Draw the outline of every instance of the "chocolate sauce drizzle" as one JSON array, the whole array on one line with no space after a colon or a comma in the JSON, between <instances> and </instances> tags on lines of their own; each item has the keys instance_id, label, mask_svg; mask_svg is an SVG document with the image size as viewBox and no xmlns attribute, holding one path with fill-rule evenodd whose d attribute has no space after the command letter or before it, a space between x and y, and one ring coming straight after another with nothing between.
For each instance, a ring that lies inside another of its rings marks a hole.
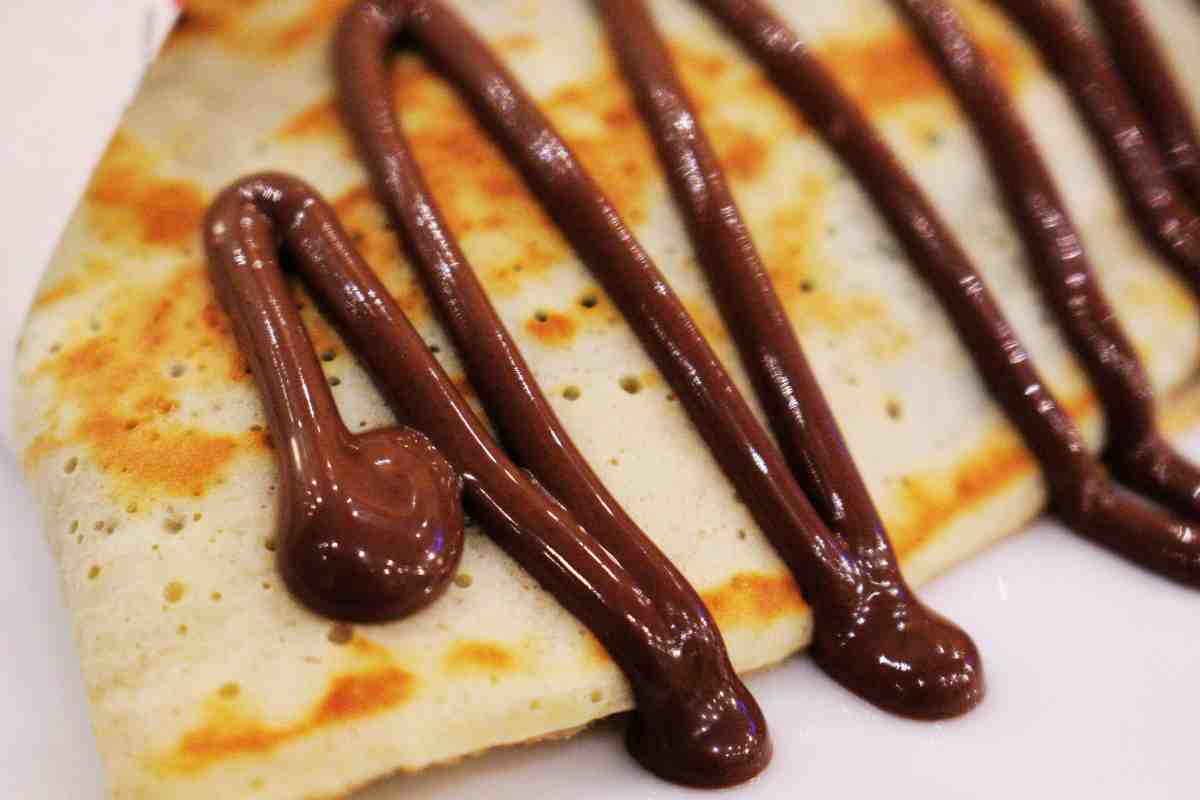
<instances>
[{"instance_id":1,"label":"chocolate sauce drizzle","mask_svg":"<svg viewBox=\"0 0 1200 800\"><path fill-rule=\"evenodd\" d=\"M329 242L329 215L304 185L278 175L247 180L222 194L209 211L205 229L213 283L232 320L263 398L274 446L281 462L280 513L276 550L285 584L305 603L329 616L359 621L382 620L412 614L439 596L459 563L463 545L462 481L425 435L403 426L353 434L345 426L287 287L275 253L275 231L281 231L310 273L329 268L323 253L340 242Z\"/></svg>"},{"instance_id":2,"label":"chocolate sauce drizzle","mask_svg":"<svg viewBox=\"0 0 1200 800\"><path fill-rule=\"evenodd\" d=\"M1059 325L1083 363L1100 398L1106 416L1108 436L1106 458L1117 477L1185 516L1200 518L1200 470L1179 455L1158 431L1152 390L1137 353L1126 336L1094 273L1082 240L1034 140L986 56L981 53L957 14L942 0L893 0L934 54L972 122L1024 242L1033 271Z\"/></svg>"},{"instance_id":3,"label":"chocolate sauce drizzle","mask_svg":"<svg viewBox=\"0 0 1200 800\"><path fill-rule=\"evenodd\" d=\"M1133 0L1087 0L1111 44L1110 50L1123 75L1146 112L1146 118L1169 167L1190 195L1193 208L1200 204L1200 134L1187 102L1173 76L1166 57L1139 4Z\"/></svg>"},{"instance_id":4,"label":"chocolate sauce drizzle","mask_svg":"<svg viewBox=\"0 0 1200 800\"><path fill-rule=\"evenodd\" d=\"M844 92L793 31L758 0L698 0L718 17L794 102L817 131L851 169L904 246L919 274L936 294L958 330L989 389L1003 407L1040 464L1048 486L1052 508L1067 525L1155 571L1192 584L1200 584L1200 530L1111 482L1089 453L1075 425L1053 395L965 252L860 108Z\"/></svg>"},{"instance_id":5,"label":"chocolate sauce drizzle","mask_svg":"<svg viewBox=\"0 0 1200 800\"><path fill-rule=\"evenodd\" d=\"M1106 157L1107 163L1122 190L1129 209L1148 240L1159 249L1196 293L1200 295L1200 217L1179 187L1155 138L1161 134L1166 147L1176 146L1180 118L1169 113L1152 123L1145 118L1112 58L1080 18L1056 0L992 0L1024 30L1065 85ZM1136 81L1158 87L1145 96L1151 111L1161 114L1165 107L1159 105L1170 92L1171 73L1148 52L1134 52L1144 43L1137 38L1119 43ZM1096 4L1097 9L1113 28L1127 33L1131 23L1116 21L1105 4ZM1183 120L1187 111L1179 108Z\"/></svg>"},{"instance_id":6,"label":"chocolate sauce drizzle","mask_svg":"<svg viewBox=\"0 0 1200 800\"><path fill-rule=\"evenodd\" d=\"M478 37L437 0L361 0L346 13L337 38L336 61L342 108L382 199L463 358L468 374L517 463L511 462L464 401L386 289L353 248L332 211L310 186L282 174L249 176L223 192L208 213L205 233L212 275L264 397L283 473L278 558L287 585L303 602L333 617L372 622L411 614L436 598L459 562L463 544L463 502L502 547L596 635L630 680L638 707L627 742L642 764L671 781L710 786L738 783L762 771L771 755L765 720L731 666L717 627L687 581L624 512L572 444L445 224L405 143L394 109L387 67L390 46L403 34L416 39L464 94L621 311L675 391L715 457L797 580L814 613L817 662L839 682L883 708L921 719L962 714L983 696L979 655L967 634L920 604L902 578L886 532L784 312L659 35L641 0L600 0L597 4L653 134L708 278L784 452L771 441L674 293L609 202L535 105ZM864 115L790 29L757 0L701 0L755 56L858 177L949 314L994 396L1002 404L1044 470L1054 510L1067 524L1149 568L1200 585L1200 537L1196 528L1109 481L1048 388L964 252ZM988 151L1050 304L1100 392L1112 428L1108 457L1119 477L1186 515L1200 510L1200 474L1158 435L1148 382L1093 275L1058 191L1004 90L951 11L938 0L894 0L936 52ZM1101 134L1142 223L1200 289L1200 221L1178 194L1147 129L1166 144L1181 179L1192 181L1197 143L1177 91L1157 91L1165 70L1157 50L1133 63L1156 119L1149 130L1109 61L1067 12L1044 0L998 0L1048 45L1061 46L1060 68ZM295 266L374 374L404 425L354 435L345 427L284 280L284 266ZM1093 0L1113 35L1150 38L1131 3Z\"/></svg>"},{"instance_id":7,"label":"chocolate sauce drizzle","mask_svg":"<svg viewBox=\"0 0 1200 800\"><path fill-rule=\"evenodd\" d=\"M883 524L860 475L735 202L724 175L645 4L640 0L606 0L595 3L652 135L701 264L795 478L819 512L826 527L835 532L859 567L862 595L875 597L860 624L868 628L883 625L885 619L904 619L904 626L926 626L925 619L938 620L918 635L928 638L927 646L951 641L964 660L958 665L940 665L937 681L954 690L942 700L940 714L962 713L983 697L978 662L969 638L922 607L904 581ZM863 675L845 675L852 661L839 650L848 646L843 625L825 631L818 616L813 655L830 674L852 688L871 684ZM926 717L896 703L889 693L867 695L873 702L901 713ZM928 673L933 664L923 664L921 670Z\"/></svg>"},{"instance_id":8,"label":"chocolate sauce drizzle","mask_svg":"<svg viewBox=\"0 0 1200 800\"><path fill-rule=\"evenodd\" d=\"M741 782L763 770L770 758L770 744L761 710L733 670L717 628L694 591L663 554L620 512L593 510L593 518L615 520L591 533L535 479L509 460L459 394L381 282L355 251L332 211L310 186L286 175L265 174L245 178L219 195L206 218L206 239L213 280L250 359L270 416L271 434L284 465L279 566L291 589L303 600L327 614L374 621L412 611L432 599L459 560L463 537L458 472L466 503L489 535L595 634L631 681L638 706L627 740L634 755L651 770L674 781L711 787ZM426 435L400 427L351 436L342 424L283 277L277 240L374 374L399 417ZM520 422L504 431L523 451L559 427L544 403L527 403ZM580 506L607 501L574 475L547 475L537 465L532 472L565 488L563 497ZM476 376L481 394L496 395L498 371ZM464 305L462 314L472 317L479 309ZM371 25L370 7L360 19Z\"/></svg>"},{"instance_id":9,"label":"chocolate sauce drizzle","mask_svg":"<svg viewBox=\"0 0 1200 800\"><path fill-rule=\"evenodd\" d=\"M684 307L609 202L546 119L480 39L441 3L374 0L358 4L345 19L337 42L337 68L344 113L392 219L432 291L467 361L469 377L495 383L484 397L498 408L497 423L520 458L561 472L586 470L586 465L557 448L528 449L523 432L536 386L520 358L499 356L516 352L444 223L413 162L397 122L386 67L389 46L402 30L418 40L468 99L485 125L517 164L545 208L616 303L676 393L728 477L791 570L813 610L820 664L836 679L870 701L895 712L918 718L944 718L970 709L982 696L982 674L975 644L955 626L920 605L904 583L869 500L859 509L854 488L822 501L851 505L840 525L862 522L869 527L843 538L825 525ZM855 472L808 369L791 381L787 391L806 394L805 406L824 409L820 424L826 433L820 481L841 481ZM560 497L590 527L587 509L565 491ZM764 276L748 274L746 287L763 286ZM555 423L552 438L567 440ZM784 353L789 346L785 340L775 350ZM595 524L609 524L607 512Z\"/></svg>"}]
</instances>

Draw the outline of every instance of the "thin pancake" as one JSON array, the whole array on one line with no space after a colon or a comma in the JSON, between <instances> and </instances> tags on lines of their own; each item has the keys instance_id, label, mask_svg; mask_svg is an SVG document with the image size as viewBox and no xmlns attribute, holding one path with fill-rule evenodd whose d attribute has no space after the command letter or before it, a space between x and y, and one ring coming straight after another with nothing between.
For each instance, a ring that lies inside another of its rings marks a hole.
<instances>
[{"instance_id":1,"label":"thin pancake","mask_svg":"<svg viewBox=\"0 0 1200 800\"><path fill-rule=\"evenodd\" d=\"M62 241L29 319L18 358L17 431L74 617L97 735L117 797L298 797L343 792L376 776L571 729L629 706L621 673L583 629L477 531L470 532L459 581L441 601L405 622L347 632L300 608L279 585L271 551L276 473L258 398L204 272L198 222L214 192L241 174L273 168L298 173L332 199L359 246L454 375L462 374L388 228L334 110L328 55L331 28L344 2L294 0L272 3L195 2L127 114ZM1019 526L1039 509L1043 495L1027 454L988 397L952 330L859 190L752 63L710 22L684 0L653 4L769 269L913 580L920 582ZM774 664L807 642L810 622L793 584L625 325L453 92L415 56L397 58L395 90L414 151L466 252L577 444L628 511L705 595L742 670ZM936 70L882 0L836 4L776 3L867 107L980 266L1050 382L1098 443L1099 427L1091 393L1038 298L984 162ZM495 46L589 167L698 319L749 398L752 394L697 266L648 141L587 2L513 0L485 3L454 3ZM1200 352L1200 313L1183 286L1138 237L1069 102L1022 40L985 3L959 3L1013 88L1050 162L1115 305L1162 395L1183 387ZM371 384L310 301L303 311L346 419L366 430L392 419ZM1189 0L1147 2L1181 71L1200 63L1200 10Z\"/></svg>"}]
</instances>

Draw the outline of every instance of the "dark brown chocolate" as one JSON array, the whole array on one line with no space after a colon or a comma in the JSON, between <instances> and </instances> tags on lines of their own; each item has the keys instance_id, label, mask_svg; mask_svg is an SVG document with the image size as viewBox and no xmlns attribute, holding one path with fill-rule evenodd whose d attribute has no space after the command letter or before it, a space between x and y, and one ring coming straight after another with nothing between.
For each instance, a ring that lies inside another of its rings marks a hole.
<instances>
[{"instance_id":1,"label":"dark brown chocolate","mask_svg":"<svg viewBox=\"0 0 1200 800\"><path fill-rule=\"evenodd\" d=\"M280 510L276 549L281 573L294 595L327 616L357 621L374 621L410 615L440 595L459 562L463 546L462 481L425 435L403 426L355 434L346 429L286 283L276 253L276 236L282 237L308 272L331 268L320 256L330 245L326 226L332 217L304 185L278 175L244 181L220 196L208 213L205 230L213 281L235 327L265 403L273 445L281 463Z\"/></svg>"},{"instance_id":2,"label":"dark brown chocolate","mask_svg":"<svg viewBox=\"0 0 1200 800\"><path fill-rule=\"evenodd\" d=\"M1182 186L1188 191L1193 208L1200 206L1200 134L1187 102L1174 77L1158 40L1138 3L1133 0L1087 0L1102 26L1111 45L1110 50L1125 79L1133 89L1135 98L1141 104L1160 150L1166 157L1168 165Z\"/></svg>"},{"instance_id":3,"label":"dark brown chocolate","mask_svg":"<svg viewBox=\"0 0 1200 800\"><path fill-rule=\"evenodd\" d=\"M515 449L521 447L522 409L512 399L530 393L533 381L508 340L486 342L473 328L487 302L416 171L398 126L385 67L388 47L402 29L420 41L446 75L462 89L487 127L513 158L545 207L610 294L680 398L728 476L795 575L815 615L819 653L827 670L850 688L880 705L911 717L940 718L963 712L981 697L982 677L975 645L960 630L920 606L903 583L884 537L861 542L857 552L824 524L681 303L611 205L556 132L481 40L440 3L366 2L346 18L336 51L343 109L385 204L467 358L471 379L504 380L489 401L506 410L497 420ZM563 457L559 448L521 453L528 460L557 458L545 465L564 472L587 468ZM565 494L560 498L580 515L587 511Z\"/></svg>"},{"instance_id":4,"label":"dark brown chocolate","mask_svg":"<svg viewBox=\"0 0 1200 800\"><path fill-rule=\"evenodd\" d=\"M665 556L633 526L604 532L604 543L588 533L544 487L506 457L471 411L378 278L356 253L332 211L309 186L281 174L246 177L217 198L205 223L212 276L252 364L271 418L271 431L285 471L279 555L280 569L299 598L327 614L374 621L416 609L434 595L457 563L462 540L459 480L446 462L461 475L467 504L486 531L596 635L630 679L639 706L629 734L632 752L656 773L680 782L711 786L741 782L762 771L771 756L766 724L756 703L734 672L717 629L697 596ZM430 437L402 428L349 436L345 431L288 291L275 250L277 238L378 380L400 418ZM384 583L366 567L390 556L402 567L429 565L423 584L410 579ZM514 435L524 448L549 421L534 412ZM583 487L571 487L571 498L585 497Z\"/></svg>"},{"instance_id":5,"label":"dark brown chocolate","mask_svg":"<svg viewBox=\"0 0 1200 800\"><path fill-rule=\"evenodd\" d=\"M999 77L956 13L942 0L893 0L934 54L974 127L1021 235L1036 279L1061 329L1086 368L1106 415L1108 439L1105 455L1116 476L1181 514L1200 519L1200 470L1179 455L1159 433L1151 386L1138 356L1107 299L1091 265L1084 243L1032 136L1021 119Z\"/></svg>"},{"instance_id":6,"label":"dark brown chocolate","mask_svg":"<svg viewBox=\"0 0 1200 800\"><path fill-rule=\"evenodd\" d=\"M977 651L966 634L922 605L906 584L883 525L737 207L723 173L651 17L642 0L605 0L596 4L653 137L677 201L683 211L694 248L796 480L820 514L823 525L836 534L855 570L858 597L871 599L853 606L831 606L821 598L809 598L817 610L813 654L823 668L844 685L884 708L913 717L934 718L964 713L983 697L983 678Z\"/></svg>"},{"instance_id":7,"label":"dark brown chocolate","mask_svg":"<svg viewBox=\"0 0 1200 800\"><path fill-rule=\"evenodd\" d=\"M1030 36L1044 58L1066 86L1106 156L1109 167L1123 191L1126 203L1148 240L1166 256L1196 293L1200 294L1200 217L1179 187L1155 139L1155 127L1147 121L1108 52L1083 21L1058 0L993 0ZM1147 70L1141 79L1152 84L1169 81L1169 72L1151 72L1147 55L1132 56ZM1121 42L1121 49L1133 50L1137 43Z\"/></svg>"},{"instance_id":8,"label":"dark brown chocolate","mask_svg":"<svg viewBox=\"0 0 1200 800\"><path fill-rule=\"evenodd\" d=\"M914 266L951 318L993 396L1001 404L1042 468L1053 509L1068 526L1159 573L1200 586L1200 531L1189 522L1177 518L1111 482L1088 450L1071 418L1058 403L966 253L858 105L849 98L794 32L758 0L697 0L716 15L752 55L764 65L773 80L853 172L908 253Z\"/></svg>"}]
</instances>

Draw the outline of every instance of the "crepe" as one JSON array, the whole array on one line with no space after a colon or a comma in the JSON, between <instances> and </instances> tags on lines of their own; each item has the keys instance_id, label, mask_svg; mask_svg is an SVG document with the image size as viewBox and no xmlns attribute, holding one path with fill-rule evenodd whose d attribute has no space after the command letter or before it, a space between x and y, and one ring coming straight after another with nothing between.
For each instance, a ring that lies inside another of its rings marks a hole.
<instances>
[{"instance_id":1,"label":"crepe","mask_svg":"<svg viewBox=\"0 0 1200 800\"><path fill-rule=\"evenodd\" d=\"M332 199L354 240L454 376L463 373L372 194L332 100L331 32L345 0L194 1L121 123L57 249L26 324L17 359L16 431L71 609L97 738L115 798L284 798L338 795L395 770L413 770L496 746L568 732L632 705L625 679L595 639L477 529L469 530L461 571L445 597L410 619L379 626L336 626L295 603L276 575L273 552L277 474L259 399L206 274L198 222L214 193L242 174L267 169L293 171ZM922 287L862 192L756 67L707 17L682 0L652 4L769 269L913 582L919 584L1028 521L1045 497L1029 455L991 399L933 296ZM455 233L566 427L616 497L700 591L723 630L735 664L742 672L777 663L809 642L811 621L793 582L626 325L452 90L415 54L395 60L395 91L412 147ZM884 0L820 4L776 1L775 5L807 37L876 121L974 258L1053 387L1098 447L1102 431L1094 397L1038 296L984 160L938 72ZM459 0L452 4L492 43L605 189L694 315L748 398L753 395L698 267L647 137L589 4L580 0ZM1051 163L1103 281L1163 399L1187 389L1200 351L1200 310L1183 285L1138 236L1069 101L1021 38L986 3L956 2L999 65ZM355 358L299 289L303 312L346 421L357 431L388 424L390 413ZM1182 76L1200 71L1200 9L1188 0L1146 1Z\"/></svg>"}]
</instances>

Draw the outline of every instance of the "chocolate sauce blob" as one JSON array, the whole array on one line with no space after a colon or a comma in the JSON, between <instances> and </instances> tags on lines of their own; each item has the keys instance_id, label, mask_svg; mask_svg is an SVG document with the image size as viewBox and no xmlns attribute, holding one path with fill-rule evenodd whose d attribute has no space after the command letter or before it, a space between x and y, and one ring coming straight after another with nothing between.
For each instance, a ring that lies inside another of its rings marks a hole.
<instances>
[{"instance_id":1,"label":"chocolate sauce blob","mask_svg":"<svg viewBox=\"0 0 1200 800\"><path fill-rule=\"evenodd\" d=\"M284 178L245 181L222 194L209 210L204 228L213 281L235 327L265 403L272 439L282 467L277 559L286 584L304 603L331 617L356 621L377 621L409 615L430 603L443 591L459 562L463 546L462 481L425 435L404 426L354 434L345 427L286 284L276 253L277 236L307 265L327 240L322 210L312 204L310 194Z\"/></svg>"},{"instance_id":2,"label":"chocolate sauce blob","mask_svg":"<svg viewBox=\"0 0 1200 800\"><path fill-rule=\"evenodd\" d=\"M320 610L359 619L386 619L413 609L412 602L391 604L392 596L342 581L360 561L394 555L405 564L432 562L425 553L445 552L435 579L440 588L457 562L462 542L459 477L467 505L489 535L594 633L630 679L638 705L628 736L633 755L658 774L681 783L717 786L745 781L767 766L771 750L766 724L756 703L734 672L717 629L699 598L671 563L631 522L593 537L543 484L508 459L470 409L381 282L353 248L333 212L310 186L282 174L265 174L242 179L216 199L205 227L213 278L254 366L286 475L279 566L298 596ZM429 437L404 428L346 435L288 291L275 250L277 239L373 373L401 419ZM551 424L540 406L531 406L522 429L505 431L525 449ZM442 510L446 525L413 526L416 511ZM588 496L573 476L553 476L574 500ZM348 572L337 566L345 541L359 550ZM335 549L333 567L311 554Z\"/></svg>"},{"instance_id":3,"label":"chocolate sauce blob","mask_svg":"<svg viewBox=\"0 0 1200 800\"><path fill-rule=\"evenodd\" d=\"M1165 132L1171 117L1161 117L1157 128L1147 120L1109 52L1099 43L1084 21L1057 0L992 0L1024 30L1068 90L1105 155L1109 168L1122 190L1126 204L1148 240L1159 249L1196 293L1200 295L1200 216L1181 191L1156 140L1156 131ZM1162 113L1161 98L1170 93L1170 74L1161 63L1156 65L1150 52L1133 52L1151 39L1147 30L1142 37L1118 42L1130 75L1140 84L1157 86L1148 96L1151 110ZM1123 23L1113 18L1113 4L1098 3L1094 6L1115 30L1130 31L1129 17ZM1182 132L1176 117L1172 135L1177 136ZM1179 141L1164 140L1169 145Z\"/></svg>"},{"instance_id":4,"label":"chocolate sauce blob","mask_svg":"<svg viewBox=\"0 0 1200 800\"><path fill-rule=\"evenodd\" d=\"M1068 526L1158 573L1194 585L1200 585L1200 529L1110 481L1103 468L1088 452L1079 431L1037 371L1033 361L963 249L861 109L845 93L794 32L759 0L696 0L717 16L804 114L807 120L849 167L903 245L915 269L936 296L951 319L994 398L1001 404L1041 467L1049 491L1051 507Z\"/></svg>"},{"instance_id":5,"label":"chocolate sauce blob","mask_svg":"<svg viewBox=\"0 0 1200 800\"><path fill-rule=\"evenodd\" d=\"M971 708L982 695L982 673L976 647L959 629L922 606L906 586L872 507L852 520L872 526L853 542L829 529L798 484L780 452L753 414L686 310L614 208L532 100L472 31L441 3L375 0L355 6L344 20L335 50L343 113L359 145L378 192L466 358L471 380L497 387L485 400L497 409L497 422L516 453L532 464L544 458L546 485L593 530L587 514L602 511L599 523L609 524L609 512L549 481L587 469L560 446L522 449L528 411L544 403L510 339L495 332L502 329L415 167L397 120L386 67L390 46L402 32L419 42L445 75L462 91L496 141L505 148L547 211L612 298L679 397L712 452L796 578L815 616L820 661L829 673L857 693L882 707L915 718L943 718ZM839 439L821 439L831 448L821 480L839 481L855 471ZM824 409L815 381L806 368L792 386ZM544 441L567 440L558 424ZM822 430L837 432L825 407Z\"/></svg>"}]
</instances>

